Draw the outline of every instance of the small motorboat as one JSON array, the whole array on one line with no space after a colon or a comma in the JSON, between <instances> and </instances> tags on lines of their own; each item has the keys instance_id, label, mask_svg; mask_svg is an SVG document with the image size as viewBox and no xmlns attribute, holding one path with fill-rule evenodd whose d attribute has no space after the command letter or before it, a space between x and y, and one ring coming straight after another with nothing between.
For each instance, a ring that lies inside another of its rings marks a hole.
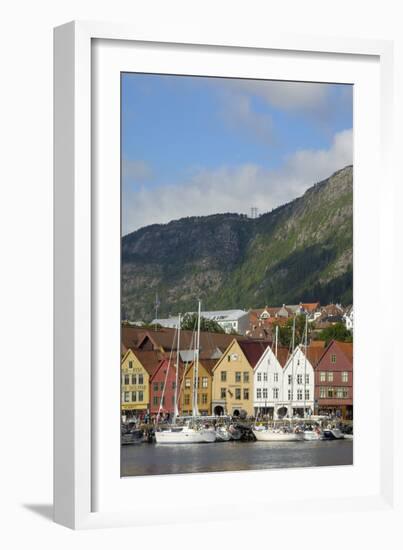
<instances>
[{"instance_id":1,"label":"small motorboat","mask_svg":"<svg viewBox=\"0 0 403 550\"><path fill-rule=\"evenodd\" d=\"M216 430L216 440L220 442L225 442L230 440L231 439L231 435L228 429L224 426L217 426L215 432Z\"/></svg>"},{"instance_id":2,"label":"small motorboat","mask_svg":"<svg viewBox=\"0 0 403 550\"><path fill-rule=\"evenodd\" d=\"M326 440L338 440L346 438L339 428L327 428L323 430L323 431L321 439Z\"/></svg>"},{"instance_id":3,"label":"small motorboat","mask_svg":"<svg viewBox=\"0 0 403 550\"><path fill-rule=\"evenodd\" d=\"M242 435L242 432L237 428L233 425L231 424L228 429L228 431L230 435L232 440L240 440Z\"/></svg>"}]
</instances>

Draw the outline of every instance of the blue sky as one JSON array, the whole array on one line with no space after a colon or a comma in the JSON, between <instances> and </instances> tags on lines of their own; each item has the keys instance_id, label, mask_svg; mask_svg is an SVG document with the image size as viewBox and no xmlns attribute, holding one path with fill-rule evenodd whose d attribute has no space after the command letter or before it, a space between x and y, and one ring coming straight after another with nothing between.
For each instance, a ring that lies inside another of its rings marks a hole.
<instances>
[{"instance_id":1,"label":"blue sky","mask_svg":"<svg viewBox=\"0 0 403 550\"><path fill-rule=\"evenodd\" d=\"M310 185L352 162L352 86L340 85L266 81L126 73L122 75L122 230L124 234L151 223L165 223L173 219L193 215L204 215L219 212L248 212L251 205L263 212L301 195Z\"/></svg>"}]
</instances>

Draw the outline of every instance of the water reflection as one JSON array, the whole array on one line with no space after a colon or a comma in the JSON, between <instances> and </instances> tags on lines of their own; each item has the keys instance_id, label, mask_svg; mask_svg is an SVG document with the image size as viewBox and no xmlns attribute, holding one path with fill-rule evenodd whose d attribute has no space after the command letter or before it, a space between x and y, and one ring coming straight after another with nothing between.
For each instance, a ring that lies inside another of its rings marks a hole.
<instances>
[{"instance_id":1,"label":"water reflection","mask_svg":"<svg viewBox=\"0 0 403 550\"><path fill-rule=\"evenodd\" d=\"M350 439L341 441L283 442L236 442L182 445L157 445L153 444L129 445L122 446L121 455L121 476L128 476L171 474L267 469L343 465L351 465L353 461L353 443Z\"/></svg>"}]
</instances>

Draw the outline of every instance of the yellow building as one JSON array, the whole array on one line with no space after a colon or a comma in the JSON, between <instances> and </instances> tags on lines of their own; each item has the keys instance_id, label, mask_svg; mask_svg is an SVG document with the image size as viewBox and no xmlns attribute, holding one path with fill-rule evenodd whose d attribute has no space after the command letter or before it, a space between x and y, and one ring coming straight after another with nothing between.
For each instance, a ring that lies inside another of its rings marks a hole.
<instances>
[{"instance_id":1,"label":"yellow building","mask_svg":"<svg viewBox=\"0 0 403 550\"><path fill-rule=\"evenodd\" d=\"M121 364L121 406L122 414L129 416L133 416L142 412L146 412L149 407L149 374L132 350L128 349L124 355Z\"/></svg>"},{"instance_id":2,"label":"yellow building","mask_svg":"<svg viewBox=\"0 0 403 550\"><path fill-rule=\"evenodd\" d=\"M199 414L204 415L211 415L212 389L212 370L216 363L215 359L202 359L199 361L198 374L197 406ZM185 371L182 385L180 401L181 413L183 415L192 415L193 395L194 373L194 364L193 362L188 365Z\"/></svg>"},{"instance_id":3,"label":"yellow building","mask_svg":"<svg viewBox=\"0 0 403 550\"><path fill-rule=\"evenodd\" d=\"M246 411L247 415L253 415L254 411L253 406L253 371L254 367L269 344L269 342L257 341L238 341L234 339L216 364L213 370L212 401L212 414L217 415L227 414L231 415L238 416L242 410Z\"/></svg>"}]
</instances>

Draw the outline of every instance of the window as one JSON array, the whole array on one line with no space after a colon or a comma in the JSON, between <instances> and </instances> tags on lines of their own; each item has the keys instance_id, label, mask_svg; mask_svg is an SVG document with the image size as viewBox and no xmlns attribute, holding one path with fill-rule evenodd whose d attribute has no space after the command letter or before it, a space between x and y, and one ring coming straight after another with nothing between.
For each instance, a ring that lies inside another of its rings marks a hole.
<instances>
[{"instance_id":1,"label":"window","mask_svg":"<svg viewBox=\"0 0 403 550\"><path fill-rule=\"evenodd\" d=\"M322 399L326 398L326 389L325 387L321 387L320 390L320 398Z\"/></svg>"},{"instance_id":2,"label":"window","mask_svg":"<svg viewBox=\"0 0 403 550\"><path fill-rule=\"evenodd\" d=\"M336 397L339 398L343 398L343 388L337 388L336 391Z\"/></svg>"},{"instance_id":3,"label":"window","mask_svg":"<svg viewBox=\"0 0 403 550\"><path fill-rule=\"evenodd\" d=\"M278 381L278 373L274 373L274 382L277 383Z\"/></svg>"},{"instance_id":4,"label":"window","mask_svg":"<svg viewBox=\"0 0 403 550\"><path fill-rule=\"evenodd\" d=\"M203 393L202 396L202 404L207 404L207 394Z\"/></svg>"},{"instance_id":5,"label":"window","mask_svg":"<svg viewBox=\"0 0 403 550\"><path fill-rule=\"evenodd\" d=\"M185 378L185 388L190 388L191 386L190 378L186 377L188 378Z\"/></svg>"},{"instance_id":6,"label":"window","mask_svg":"<svg viewBox=\"0 0 403 550\"><path fill-rule=\"evenodd\" d=\"M248 383L249 381L249 372L243 372L243 381L244 383Z\"/></svg>"},{"instance_id":7,"label":"window","mask_svg":"<svg viewBox=\"0 0 403 550\"><path fill-rule=\"evenodd\" d=\"M164 387L164 382L160 382L160 391L163 391Z\"/></svg>"},{"instance_id":8,"label":"window","mask_svg":"<svg viewBox=\"0 0 403 550\"><path fill-rule=\"evenodd\" d=\"M172 390L175 390L176 386L176 382L174 381L172 381Z\"/></svg>"},{"instance_id":9,"label":"window","mask_svg":"<svg viewBox=\"0 0 403 550\"><path fill-rule=\"evenodd\" d=\"M328 388L327 393L328 398L333 398L334 396L334 392L333 388Z\"/></svg>"},{"instance_id":10,"label":"window","mask_svg":"<svg viewBox=\"0 0 403 550\"><path fill-rule=\"evenodd\" d=\"M153 391L156 392L158 391L158 382L154 382L153 385Z\"/></svg>"},{"instance_id":11,"label":"window","mask_svg":"<svg viewBox=\"0 0 403 550\"><path fill-rule=\"evenodd\" d=\"M249 400L249 390L248 388L244 388L243 391L243 399L245 400Z\"/></svg>"},{"instance_id":12,"label":"window","mask_svg":"<svg viewBox=\"0 0 403 550\"><path fill-rule=\"evenodd\" d=\"M138 379L138 383L139 385L143 385L144 383L144 378L143 374L139 374Z\"/></svg>"},{"instance_id":13,"label":"window","mask_svg":"<svg viewBox=\"0 0 403 550\"><path fill-rule=\"evenodd\" d=\"M343 383L347 383L348 381L348 373L347 371L343 371L341 374L341 380Z\"/></svg>"},{"instance_id":14,"label":"window","mask_svg":"<svg viewBox=\"0 0 403 550\"><path fill-rule=\"evenodd\" d=\"M154 396L153 399L153 404L154 406L158 405L158 396Z\"/></svg>"},{"instance_id":15,"label":"window","mask_svg":"<svg viewBox=\"0 0 403 550\"><path fill-rule=\"evenodd\" d=\"M137 396L136 392L132 392L132 402L136 402L137 400Z\"/></svg>"},{"instance_id":16,"label":"window","mask_svg":"<svg viewBox=\"0 0 403 550\"><path fill-rule=\"evenodd\" d=\"M261 388L257 388L256 393L257 399L261 399L262 397L262 392Z\"/></svg>"},{"instance_id":17,"label":"window","mask_svg":"<svg viewBox=\"0 0 403 550\"><path fill-rule=\"evenodd\" d=\"M133 368L133 361L129 361L128 364L128 368L131 369Z\"/></svg>"},{"instance_id":18,"label":"window","mask_svg":"<svg viewBox=\"0 0 403 550\"><path fill-rule=\"evenodd\" d=\"M298 374L297 377L297 384L302 384L302 374Z\"/></svg>"},{"instance_id":19,"label":"window","mask_svg":"<svg viewBox=\"0 0 403 550\"><path fill-rule=\"evenodd\" d=\"M235 371L235 382L239 383L240 381L241 383L241 372L237 371L236 373Z\"/></svg>"},{"instance_id":20,"label":"window","mask_svg":"<svg viewBox=\"0 0 403 550\"><path fill-rule=\"evenodd\" d=\"M221 382L226 382L227 380L227 372L225 371L221 371Z\"/></svg>"},{"instance_id":21,"label":"window","mask_svg":"<svg viewBox=\"0 0 403 550\"><path fill-rule=\"evenodd\" d=\"M263 390L263 398L266 399L268 398L268 390L269 389L265 388Z\"/></svg>"},{"instance_id":22,"label":"window","mask_svg":"<svg viewBox=\"0 0 403 550\"><path fill-rule=\"evenodd\" d=\"M201 403L200 402L200 394L197 394L197 404Z\"/></svg>"},{"instance_id":23,"label":"window","mask_svg":"<svg viewBox=\"0 0 403 550\"><path fill-rule=\"evenodd\" d=\"M298 358L297 362L297 366L301 365L300 364L300 360Z\"/></svg>"},{"instance_id":24,"label":"window","mask_svg":"<svg viewBox=\"0 0 403 550\"><path fill-rule=\"evenodd\" d=\"M325 382L326 380L326 372L322 372L324 371L320 372L320 382Z\"/></svg>"},{"instance_id":25,"label":"window","mask_svg":"<svg viewBox=\"0 0 403 550\"><path fill-rule=\"evenodd\" d=\"M268 379L268 375L266 371L263 375L263 379L266 383Z\"/></svg>"},{"instance_id":26,"label":"window","mask_svg":"<svg viewBox=\"0 0 403 550\"><path fill-rule=\"evenodd\" d=\"M262 376L260 372L258 372L257 375L257 381L260 382L261 382Z\"/></svg>"},{"instance_id":27,"label":"window","mask_svg":"<svg viewBox=\"0 0 403 550\"><path fill-rule=\"evenodd\" d=\"M221 393L220 391L221 399L225 399L226 397L226 388L221 388Z\"/></svg>"},{"instance_id":28,"label":"window","mask_svg":"<svg viewBox=\"0 0 403 550\"><path fill-rule=\"evenodd\" d=\"M189 394L185 394L184 397L184 403L185 405L189 405L190 403L190 396Z\"/></svg>"},{"instance_id":29,"label":"window","mask_svg":"<svg viewBox=\"0 0 403 550\"><path fill-rule=\"evenodd\" d=\"M202 377L202 388L206 389L207 387L208 389L208 377Z\"/></svg>"},{"instance_id":30,"label":"window","mask_svg":"<svg viewBox=\"0 0 403 550\"><path fill-rule=\"evenodd\" d=\"M305 400L309 400L310 398L310 394L309 390L305 390Z\"/></svg>"},{"instance_id":31,"label":"window","mask_svg":"<svg viewBox=\"0 0 403 550\"><path fill-rule=\"evenodd\" d=\"M132 376L132 385L136 385L137 383L137 376L138 375L134 374Z\"/></svg>"},{"instance_id":32,"label":"window","mask_svg":"<svg viewBox=\"0 0 403 550\"><path fill-rule=\"evenodd\" d=\"M332 354L331 357L331 363L334 364L336 363L336 354Z\"/></svg>"},{"instance_id":33,"label":"window","mask_svg":"<svg viewBox=\"0 0 403 550\"><path fill-rule=\"evenodd\" d=\"M305 384L309 384L309 374L306 374L305 377Z\"/></svg>"},{"instance_id":34,"label":"window","mask_svg":"<svg viewBox=\"0 0 403 550\"><path fill-rule=\"evenodd\" d=\"M227 357L227 361L230 362L231 361L231 357L229 354Z\"/></svg>"},{"instance_id":35,"label":"window","mask_svg":"<svg viewBox=\"0 0 403 550\"><path fill-rule=\"evenodd\" d=\"M124 379L124 383L125 385L129 385L130 383L130 378L128 374L125 374Z\"/></svg>"},{"instance_id":36,"label":"window","mask_svg":"<svg viewBox=\"0 0 403 550\"><path fill-rule=\"evenodd\" d=\"M333 382L333 372L329 371L327 374L327 378L328 382Z\"/></svg>"},{"instance_id":37,"label":"window","mask_svg":"<svg viewBox=\"0 0 403 550\"><path fill-rule=\"evenodd\" d=\"M288 393L288 400L292 400L292 392L289 388Z\"/></svg>"},{"instance_id":38,"label":"window","mask_svg":"<svg viewBox=\"0 0 403 550\"><path fill-rule=\"evenodd\" d=\"M124 400L125 402L129 402L130 400L130 392L124 392Z\"/></svg>"},{"instance_id":39,"label":"window","mask_svg":"<svg viewBox=\"0 0 403 550\"><path fill-rule=\"evenodd\" d=\"M273 388L273 399L278 399L279 393L279 392L278 388Z\"/></svg>"},{"instance_id":40,"label":"window","mask_svg":"<svg viewBox=\"0 0 403 550\"><path fill-rule=\"evenodd\" d=\"M343 393L342 397L344 398L348 398L348 389L346 388L344 388L342 389Z\"/></svg>"},{"instance_id":41,"label":"window","mask_svg":"<svg viewBox=\"0 0 403 550\"><path fill-rule=\"evenodd\" d=\"M138 394L138 401L143 401L144 399L143 391L139 391Z\"/></svg>"},{"instance_id":42,"label":"window","mask_svg":"<svg viewBox=\"0 0 403 550\"><path fill-rule=\"evenodd\" d=\"M288 384L291 385L292 383L292 375L289 374L288 377Z\"/></svg>"},{"instance_id":43,"label":"window","mask_svg":"<svg viewBox=\"0 0 403 550\"><path fill-rule=\"evenodd\" d=\"M241 398L241 390L240 388L236 388L235 391L235 398L236 400L240 400Z\"/></svg>"},{"instance_id":44,"label":"window","mask_svg":"<svg viewBox=\"0 0 403 550\"><path fill-rule=\"evenodd\" d=\"M297 400L302 400L302 389L298 389L297 392Z\"/></svg>"}]
</instances>

